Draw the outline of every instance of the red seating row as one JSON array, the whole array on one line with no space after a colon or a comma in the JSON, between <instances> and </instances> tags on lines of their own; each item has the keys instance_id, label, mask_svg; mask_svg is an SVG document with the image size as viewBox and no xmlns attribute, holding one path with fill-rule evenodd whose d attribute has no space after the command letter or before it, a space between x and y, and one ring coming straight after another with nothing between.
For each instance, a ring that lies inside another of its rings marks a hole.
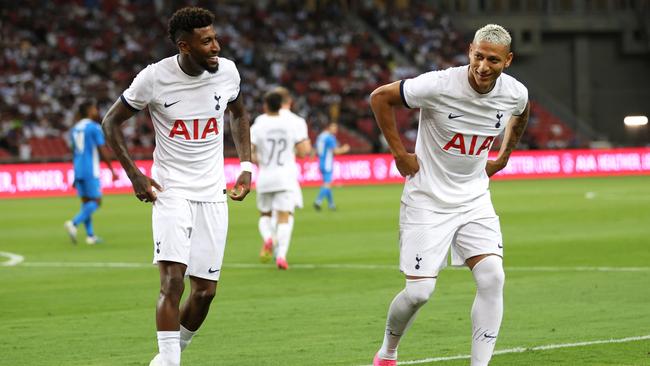
<instances>
[{"instance_id":1,"label":"red seating row","mask_svg":"<svg viewBox=\"0 0 650 366\"><path fill-rule=\"evenodd\" d=\"M550 149L572 147L572 144L576 137L575 131L563 121L554 115L540 104L533 101L531 103L531 115L526 133L531 136L539 148L545 149L550 147Z\"/></svg>"},{"instance_id":2,"label":"red seating row","mask_svg":"<svg viewBox=\"0 0 650 366\"><path fill-rule=\"evenodd\" d=\"M29 138L29 145L31 148L31 156L34 158L39 158L62 157L71 153L68 146L64 139L60 137L52 137L34 138Z\"/></svg>"}]
</instances>

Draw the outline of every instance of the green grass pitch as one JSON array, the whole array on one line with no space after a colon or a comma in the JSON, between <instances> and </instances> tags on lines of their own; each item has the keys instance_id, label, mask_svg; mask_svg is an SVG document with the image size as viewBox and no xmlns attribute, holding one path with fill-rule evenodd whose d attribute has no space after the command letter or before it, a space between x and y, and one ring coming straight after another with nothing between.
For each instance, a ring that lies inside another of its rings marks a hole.
<instances>
[{"instance_id":1,"label":"green grass pitch","mask_svg":"<svg viewBox=\"0 0 650 366\"><path fill-rule=\"evenodd\" d=\"M495 181L491 186L494 205L501 218L505 249L506 282L505 314L496 350L554 345L563 347L495 355L490 365L557 365L578 366L611 365L650 365L650 338L615 343L607 340L650 336L650 176L531 181ZM257 257L261 241L258 236L254 193L243 203L230 202L229 244L217 296L204 326L183 355L183 365L368 365L381 342L387 308L394 295L403 288L403 277L397 270L397 223L401 185L335 188L338 212L315 212L309 205L317 190L304 189L306 208L298 212L289 256L290 270L282 273L270 265L260 265ZM95 219L95 231L107 241L102 246L70 245L61 225L79 208L76 197L0 201L0 251L24 255L24 262L15 266L0 266L0 365L146 365L156 352L154 309L158 288L158 272L150 262L153 250L149 207L131 196L107 196ZM400 345L400 360L407 361L469 354L470 327L469 313L474 294L473 279L467 269L443 270L434 295ZM419 364L434 365L469 365L467 358ZM105 267L103 263L134 263L135 267ZM604 343L568 346L579 342L605 341Z\"/></svg>"}]
</instances>

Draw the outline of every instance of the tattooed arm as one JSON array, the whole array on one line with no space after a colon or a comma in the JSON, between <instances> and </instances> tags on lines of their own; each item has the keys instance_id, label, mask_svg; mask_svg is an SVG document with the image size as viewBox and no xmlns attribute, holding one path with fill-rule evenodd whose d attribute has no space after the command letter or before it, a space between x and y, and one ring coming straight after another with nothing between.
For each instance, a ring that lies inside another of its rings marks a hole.
<instances>
[{"instance_id":1,"label":"tattooed arm","mask_svg":"<svg viewBox=\"0 0 650 366\"><path fill-rule=\"evenodd\" d=\"M112 149L125 171L132 184L135 195L141 202L152 202L156 200L156 194L153 190L154 186L158 191L162 191L162 187L153 179L144 175L138 168L128 152L125 140L121 128L124 122L133 116L135 112L126 107L119 98L108 111L102 123L102 127L108 144Z\"/></svg>"},{"instance_id":2,"label":"tattooed arm","mask_svg":"<svg viewBox=\"0 0 650 366\"><path fill-rule=\"evenodd\" d=\"M525 129L528 122L530 103L528 103L524 111L521 115L511 117L505 132L504 138L497 158L494 160L487 160L486 171L489 178L499 171L506 167L510 156L520 139Z\"/></svg>"},{"instance_id":3,"label":"tattooed arm","mask_svg":"<svg viewBox=\"0 0 650 366\"><path fill-rule=\"evenodd\" d=\"M251 156L250 121L250 115L246 112L241 95L236 99L228 104L228 110L230 113L230 128L238 155L241 162L251 162ZM251 172L242 171L238 178L232 191L228 192L231 199L239 201L243 200L250 191L251 181Z\"/></svg>"}]
</instances>

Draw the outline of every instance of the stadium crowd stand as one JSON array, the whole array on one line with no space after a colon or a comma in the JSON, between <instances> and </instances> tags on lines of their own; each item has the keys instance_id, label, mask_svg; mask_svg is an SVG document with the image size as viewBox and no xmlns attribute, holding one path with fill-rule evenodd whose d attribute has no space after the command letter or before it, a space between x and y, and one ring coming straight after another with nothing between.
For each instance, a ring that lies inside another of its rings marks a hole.
<instances>
[{"instance_id":1,"label":"stadium crowd stand","mask_svg":"<svg viewBox=\"0 0 650 366\"><path fill-rule=\"evenodd\" d=\"M402 7L360 6L353 13L338 1L286 1L220 3L216 10L214 3L198 1L197 5L215 9L217 29L222 47L222 56L233 59L237 64L242 77L242 94L253 117L261 112L262 96L271 86L281 84L289 87L297 98L294 109L308 120L311 137L315 136L328 120L337 120L342 127L339 138L342 143L349 143L356 153L379 152L385 149L368 104L368 96L374 88L389 81L410 76L419 70L433 70L466 63L467 36L457 31L445 15L419 1L401 1ZM171 11L160 1L150 0L128 1L49 1L27 0L8 4L1 9L0 60L0 160L59 160L67 158L69 153L66 147L67 131L74 122L77 102L89 97L97 99L103 114L141 69L150 63L174 53L176 49L167 38L166 23ZM153 128L148 113L140 113L127 123L124 133L131 152L138 158L149 158L154 148ZM407 147L414 147L417 128L417 113L401 109L397 114L398 126ZM414 62L410 68L398 67L390 51L377 42L369 28ZM536 141L536 134L525 137L529 147L544 147L572 132L563 126L562 132ZM226 155L233 156L235 152L226 124ZM369 29L344 20L349 16L364 20ZM533 110L546 120L542 107ZM559 119L554 125L563 125Z\"/></svg>"}]
</instances>

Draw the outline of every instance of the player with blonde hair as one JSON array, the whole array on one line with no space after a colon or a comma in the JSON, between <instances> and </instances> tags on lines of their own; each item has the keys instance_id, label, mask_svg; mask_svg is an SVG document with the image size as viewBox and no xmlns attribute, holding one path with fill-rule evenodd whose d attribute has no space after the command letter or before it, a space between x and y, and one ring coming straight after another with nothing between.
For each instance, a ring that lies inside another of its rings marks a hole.
<instances>
[{"instance_id":1,"label":"player with blonde hair","mask_svg":"<svg viewBox=\"0 0 650 366\"><path fill-rule=\"evenodd\" d=\"M510 49L511 37L503 27L491 24L478 29L469 48L469 65L424 73L412 79L402 80L379 87L371 94L371 106L379 126L387 140L399 171L406 179L402 196L399 223L400 269L406 276L405 288L395 296L389 308L383 342L373 361L374 366L396 366L398 343L414 320L419 309L428 301L434 290L439 272L446 266L449 250L452 265L465 265L471 270L477 289L471 312L471 366L488 366L498 337L503 311L503 289L505 277L503 267L503 244L499 219L492 205L489 188L489 178L505 167L527 124L529 110L527 89L522 83L502 71L512 63L513 55ZM420 109L419 129L414 154L406 151L397 131L393 109L401 106ZM496 137L505 132L499 153L495 160L488 160L488 153Z\"/></svg>"}]
</instances>

